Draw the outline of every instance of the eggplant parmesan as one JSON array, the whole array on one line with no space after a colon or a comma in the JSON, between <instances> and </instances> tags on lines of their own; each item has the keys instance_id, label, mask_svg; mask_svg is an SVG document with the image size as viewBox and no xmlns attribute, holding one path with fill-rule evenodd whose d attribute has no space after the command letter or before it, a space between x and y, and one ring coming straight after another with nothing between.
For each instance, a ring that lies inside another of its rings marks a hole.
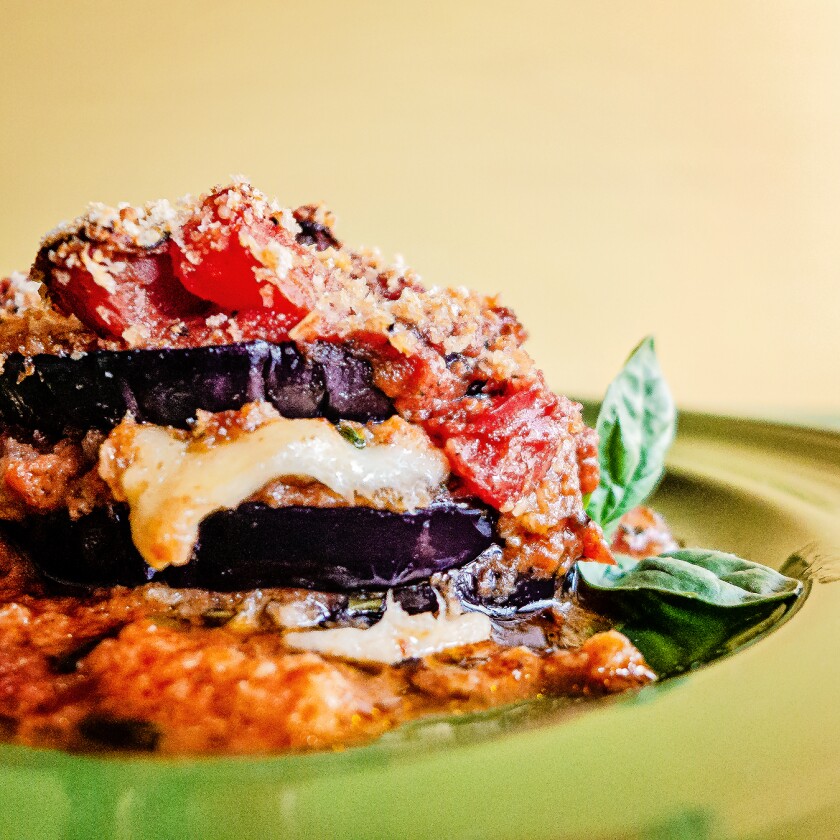
<instances>
[{"instance_id":1,"label":"eggplant parmesan","mask_svg":"<svg viewBox=\"0 0 840 840\"><path fill-rule=\"evenodd\" d=\"M413 270L338 240L332 215L320 204L286 209L240 179L196 199L112 208L99 204L46 236L28 275L14 275L2 285L0 436L0 715L8 740L80 750L115 747L178 753L254 753L342 746L363 741L418 716L481 709L539 695L597 695L645 685L656 677L632 643L569 593L569 571L577 561L613 562L610 545L583 505L599 485L598 436L582 421L581 405L553 393L523 346L524 328L498 300L461 288L424 287ZM654 513L635 513L618 534L624 553L656 553L673 540Z\"/></svg>"}]
</instances>

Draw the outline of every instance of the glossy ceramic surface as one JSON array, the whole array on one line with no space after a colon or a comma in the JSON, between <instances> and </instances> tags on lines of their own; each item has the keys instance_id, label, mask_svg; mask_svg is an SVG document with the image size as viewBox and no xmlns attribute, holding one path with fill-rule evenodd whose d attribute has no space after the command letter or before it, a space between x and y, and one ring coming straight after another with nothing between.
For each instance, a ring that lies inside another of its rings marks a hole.
<instances>
[{"instance_id":1,"label":"glossy ceramic surface","mask_svg":"<svg viewBox=\"0 0 840 840\"><path fill-rule=\"evenodd\" d=\"M457 720L435 720L405 728L368 747L339 753L272 758L189 761L87 758L6 746L0 749L0 837L31 840L98 838L129 840L256 838L553 838L691 840L767 840L790 837L826 840L840 836L840 579L840 434L746 421L686 415L656 504L686 542L730 551L780 569L793 553L801 559L787 566L809 580L807 598L781 626L734 655L631 696L585 704L532 704Z\"/></svg>"}]
</instances>

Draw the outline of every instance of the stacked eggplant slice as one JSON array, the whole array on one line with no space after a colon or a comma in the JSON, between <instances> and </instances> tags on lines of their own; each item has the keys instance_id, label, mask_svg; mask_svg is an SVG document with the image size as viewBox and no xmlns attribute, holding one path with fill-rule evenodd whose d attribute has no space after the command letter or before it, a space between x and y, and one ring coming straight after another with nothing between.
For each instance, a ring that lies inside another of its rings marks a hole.
<instances>
[{"instance_id":1,"label":"stacked eggplant slice","mask_svg":"<svg viewBox=\"0 0 840 840\"><path fill-rule=\"evenodd\" d=\"M395 413L389 399L372 384L370 365L337 346L318 345L309 360L290 342L274 344L259 340L228 345L186 348L97 351L74 357L42 354L31 357L9 354L0 381L0 422L56 434L91 429L111 429L130 412L137 421L185 428L195 419L197 410L216 412L237 409L249 402L268 401L285 417L343 419L365 422L383 420Z\"/></svg>"},{"instance_id":2,"label":"stacked eggplant slice","mask_svg":"<svg viewBox=\"0 0 840 840\"><path fill-rule=\"evenodd\" d=\"M132 542L127 506L116 502L74 519L63 509L8 524L13 536L48 579L77 586L138 585L156 579L178 586L227 591L286 586L345 592L405 586L466 564L495 545L495 513L479 503L441 501L423 509L400 513L366 507L274 507L254 501L211 514L204 520L189 564L156 571L146 564ZM78 357L10 354L0 379L0 423L57 436L112 429L129 413L138 421L188 429L198 410L213 412L235 410L252 401L267 401L284 417L370 422L383 420L395 413L390 400L372 384L370 365L339 346L320 345L307 358L290 342L276 344L256 341L219 346L158 350L94 351Z\"/></svg>"}]
</instances>

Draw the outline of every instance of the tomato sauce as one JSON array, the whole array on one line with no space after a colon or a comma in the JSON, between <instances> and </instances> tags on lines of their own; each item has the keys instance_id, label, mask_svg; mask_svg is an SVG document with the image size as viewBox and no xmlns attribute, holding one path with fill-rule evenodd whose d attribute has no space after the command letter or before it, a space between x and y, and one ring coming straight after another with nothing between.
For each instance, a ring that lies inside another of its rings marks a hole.
<instances>
[{"instance_id":1,"label":"tomato sauce","mask_svg":"<svg viewBox=\"0 0 840 840\"><path fill-rule=\"evenodd\" d=\"M394 666L351 662L320 654L293 650L284 643L284 631L271 618L277 606L302 605L302 615L313 594L296 589L225 594L173 589L155 583L132 589L117 587L74 596L50 591L12 546L0 542L0 718L6 738L17 743L82 751L110 750L153 751L162 754L268 753L277 751L337 748L366 741L397 725L429 714L474 711L546 694L576 697L598 696L641 686L655 678L636 649L602 620L580 608L552 611L498 626L495 640L455 648ZM319 603L327 608L339 596L322 594Z\"/></svg>"}]
</instances>

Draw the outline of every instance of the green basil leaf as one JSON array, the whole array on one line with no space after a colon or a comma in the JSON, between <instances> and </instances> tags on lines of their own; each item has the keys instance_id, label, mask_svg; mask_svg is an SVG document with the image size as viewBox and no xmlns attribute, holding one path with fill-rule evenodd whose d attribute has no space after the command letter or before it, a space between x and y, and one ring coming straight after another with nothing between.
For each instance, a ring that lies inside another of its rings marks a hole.
<instances>
[{"instance_id":1,"label":"green basil leaf","mask_svg":"<svg viewBox=\"0 0 840 840\"><path fill-rule=\"evenodd\" d=\"M774 602L761 604L745 609L723 611L698 603L689 606L666 597L655 597L650 593L643 593L633 612L624 614L617 627L643 654L647 663L660 678L677 675L734 651L779 623L789 610L789 604Z\"/></svg>"},{"instance_id":2,"label":"green basil leaf","mask_svg":"<svg viewBox=\"0 0 840 840\"><path fill-rule=\"evenodd\" d=\"M801 590L801 583L765 566L748 561L731 554L705 549L681 549L658 556L641 559L619 556L615 566L596 562L577 562L577 569L581 579L586 585L594 589L630 592L643 590L694 599L718 608L736 607L785 600L794 596Z\"/></svg>"},{"instance_id":3,"label":"green basil leaf","mask_svg":"<svg viewBox=\"0 0 840 840\"><path fill-rule=\"evenodd\" d=\"M586 509L589 516L601 526L608 537L612 534L621 516L644 501L653 491L663 474L665 455L673 440L676 429L676 412L673 400L658 363L653 338L649 337L642 341L629 357L623 369L610 385L603 400L596 424L599 440L600 483L589 499Z\"/></svg>"},{"instance_id":4,"label":"green basil leaf","mask_svg":"<svg viewBox=\"0 0 840 840\"><path fill-rule=\"evenodd\" d=\"M780 620L803 589L800 582L764 566L725 553L700 549L683 549L652 558L636 559L619 555L616 566L580 561L576 566L579 595L619 620L618 627L642 652L650 666L662 677L681 673L701 663L729 652L764 632Z\"/></svg>"}]
</instances>

